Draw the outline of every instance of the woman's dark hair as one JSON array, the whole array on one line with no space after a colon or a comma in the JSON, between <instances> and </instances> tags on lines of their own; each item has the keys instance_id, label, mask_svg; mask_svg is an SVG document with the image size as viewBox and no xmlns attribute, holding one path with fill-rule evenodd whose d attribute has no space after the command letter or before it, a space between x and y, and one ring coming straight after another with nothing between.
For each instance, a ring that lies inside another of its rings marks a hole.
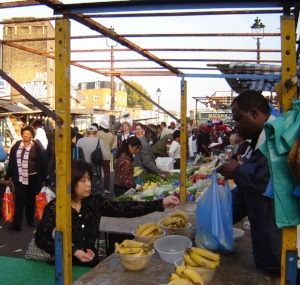
<instances>
[{"instance_id":1,"label":"woman's dark hair","mask_svg":"<svg viewBox=\"0 0 300 285\"><path fill-rule=\"evenodd\" d=\"M117 150L116 156L116 160L122 153L124 153L131 157L132 161L133 160L133 156L130 152L129 149L129 145L133 146L131 147L138 146L139 149L141 146L141 141L136 136L132 136L125 140L123 140L121 144Z\"/></svg>"},{"instance_id":2,"label":"woman's dark hair","mask_svg":"<svg viewBox=\"0 0 300 285\"><path fill-rule=\"evenodd\" d=\"M180 130L176 130L175 132L174 130L173 136L173 140L174 140L179 137L180 137Z\"/></svg>"},{"instance_id":3,"label":"woman's dark hair","mask_svg":"<svg viewBox=\"0 0 300 285\"><path fill-rule=\"evenodd\" d=\"M24 131L28 131L31 132L31 133L34 139L35 135L35 133L33 127L32 127L28 125L24 127L21 129L21 134L22 136Z\"/></svg>"},{"instance_id":4,"label":"woman's dark hair","mask_svg":"<svg viewBox=\"0 0 300 285\"><path fill-rule=\"evenodd\" d=\"M84 176L87 171L91 180L93 176L93 169L91 164L81 160L72 160L71 163L71 198L73 198L75 194L75 187L79 180Z\"/></svg>"},{"instance_id":5,"label":"woman's dark hair","mask_svg":"<svg viewBox=\"0 0 300 285\"><path fill-rule=\"evenodd\" d=\"M99 127L97 123L93 123L92 125L91 123L91 126L95 126L97 129L98 131L99 129Z\"/></svg>"},{"instance_id":6,"label":"woman's dark hair","mask_svg":"<svg viewBox=\"0 0 300 285\"><path fill-rule=\"evenodd\" d=\"M236 102L239 108L239 109L245 112L248 112L250 108L255 108L264 114L270 114L270 109L268 100L260 93L254 90L244 90L233 100L231 106Z\"/></svg>"}]
</instances>

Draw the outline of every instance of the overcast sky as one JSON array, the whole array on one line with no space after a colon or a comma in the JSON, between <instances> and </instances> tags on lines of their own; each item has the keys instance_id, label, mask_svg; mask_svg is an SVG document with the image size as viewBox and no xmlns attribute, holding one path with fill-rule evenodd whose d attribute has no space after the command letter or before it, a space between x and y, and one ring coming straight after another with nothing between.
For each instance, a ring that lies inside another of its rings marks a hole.
<instances>
[{"instance_id":1,"label":"overcast sky","mask_svg":"<svg viewBox=\"0 0 300 285\"><path fill-rule=\"evenodd\" d=\"M251 15L192 16L186 17L159 17L153 18L149 17L137 18L100 18L95 20L108 28L113 27L118 34L179 33L251 33L250 27L254 22L255 17L259 17L265 26L265 33L280 33L280 15L276 14L256 15ZM256 49L256 40L251 37L196 37L173 38L169 37L163 38L127 38L131 41L143 48L227 48ZM122 77L126 80L134 80L145 88L153 100L157 102L156 91L158 87L162 90L160 101L161 106L168 110L180 110L180 78L174 77L154 77ZM187 78L187 111L195 108L195 100L191 97L208 96L218 91L231 91L225 79L207 78ZM152 52L160 58L203 58L226 59L256 59L256 53L243 53L197 52L181 54L174 52ZM52 10L43 6L32 6L19 8L1 9L6 13L1 13L0 20L16 17L48 17L53 16ZM74 67L71 68L71 85L76 86L81 81L110 80L110 78ZM91 40L72 40L71 49L86 49L107 48L105 39L95 39ZM261 40L261 49L280 49L280 37L266 37ZM97 33L71 20L71 35L93 35ZM96 53L86 54L72 54L71 59L110 59L110 53ZM115 59L134 58L142 58L131 52L115 52ZM169 62L175 66L182 66L207 67L204 62L190 63ZM280 60L280 53L261 53L261 59L273 59ZM115 63L115 67L134 66L138 64L120 63ZM149 62L139 63L139 66L157 66ZM101 67L101 62L89 66ZM182 70L186 73L193 74L196 72ZM2 28L0 28L0 36L3 40ZM105 63L104 67L109 67L111 63ZM206 70L201 73L211 73ZM75 1L62 1L70 3ZM119 44L116 48L122 48Z\"/></svg>"}]
</instances>

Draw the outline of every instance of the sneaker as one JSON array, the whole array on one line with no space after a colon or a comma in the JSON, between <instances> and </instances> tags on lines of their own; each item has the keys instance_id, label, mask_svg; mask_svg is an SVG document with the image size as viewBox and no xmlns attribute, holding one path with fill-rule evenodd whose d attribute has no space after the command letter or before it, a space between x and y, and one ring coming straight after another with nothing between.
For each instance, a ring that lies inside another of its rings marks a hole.
<instances>
[{"instance_id":1,"label":"sneaker","mask_svg":"<svg viewBox=\"0 0 300 285\"><path fill-rule=\"evenodd\" d=\"M110 191L106 190L104 190L104 195L110 194Z\"/></svg>"}]
</instances>

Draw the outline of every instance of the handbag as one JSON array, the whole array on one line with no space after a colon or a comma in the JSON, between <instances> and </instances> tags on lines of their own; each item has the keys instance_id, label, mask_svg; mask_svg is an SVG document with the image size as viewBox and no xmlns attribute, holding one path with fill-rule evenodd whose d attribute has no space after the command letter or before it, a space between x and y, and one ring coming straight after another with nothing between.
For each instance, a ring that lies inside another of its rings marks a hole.
<instances>
[{"instance_id":1,"label":"handbag","mask_svg":"<svg viewBox=\"0 0 300 285\"><path fill-rule=\"evenodd\" d=\"M7 185L5 192L4 192L2 208L2 214L5 222L12 222L14 218L15 212L15 207L14 196L9 187Z\"/></svg>"},{"instance_id":2,"label":"handbag","mask_svg":"<svg viewBox=\"0 0 300 285\"><path fill-rule=\"evenodd\" d=\"M46 195L46 193L41 191L36 195L36 212L35 214L37 221L40 221L42 218L44 210L44 208L48 203Z\"/></svg>"},{"instance_id":3,"label":"handbag","mask_svg":"<svg viewBox=\"0 0 300 285\"><path fill-rule=\"evenodd\" d=\"M45 262L51 259L51 258L50 254L43 250L37 247L35 243L35 238L33 238L30 243L25 255L25 259L30 260L32 260L40 262Z\"/></svg>"},{"instance_id":4,"label":"handbag","mask_svg":"<svg viewBox=\"0 0 300 285\"><path fill-rule=\"evenodd\" d=\"M101 165L103 161L103 157L102 152L100 146L100 141L98 138L98 142L96 148L91 154L91 160L94 164L95 165Z\"/></svg>"},{"instance_id":5,"label":"handbag","mask_svg":"<svg viewBox=\"0 0 300 285\"><path fill-rule=\"evenodd\" d=\"M233 246L233 229L232 206L232 202L231 193L228 181L225 182L225 186L217 184L217 179L216 168L213 173L211 185L198 201L196 210L197 228L195 239L195 242L198 247L210 250L214 252L221 251L231 251Z\"/></svg>"}]
</instances>

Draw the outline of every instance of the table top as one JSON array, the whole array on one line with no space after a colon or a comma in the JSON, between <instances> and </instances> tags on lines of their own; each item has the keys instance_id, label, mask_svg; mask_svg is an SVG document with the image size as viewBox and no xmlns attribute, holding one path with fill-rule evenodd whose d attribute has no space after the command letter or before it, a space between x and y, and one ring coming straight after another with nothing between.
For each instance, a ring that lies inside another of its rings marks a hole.
<instances>
[{"instance_id":1,"label":"table top","mask_svg":"<svg viewBox=\"0 0 300 285\"><path fill-rule=\"evenodd\" d=\"M165 216L169 215L172 212L176 210L182 210L186 212L189 216L193 228L196 224L196 214L195 216L196 208L196 203L191 203L187 202L185 203L181 203L176 207L171 209L167 209L163 212L154 212L143 216L132 218L124 218L108 217L102 216L99 229L101 232L119 234L130 234L137 229L138 225L141 225L148 222L153 222L155 223Z\"/></svg>"}]
</instances>

